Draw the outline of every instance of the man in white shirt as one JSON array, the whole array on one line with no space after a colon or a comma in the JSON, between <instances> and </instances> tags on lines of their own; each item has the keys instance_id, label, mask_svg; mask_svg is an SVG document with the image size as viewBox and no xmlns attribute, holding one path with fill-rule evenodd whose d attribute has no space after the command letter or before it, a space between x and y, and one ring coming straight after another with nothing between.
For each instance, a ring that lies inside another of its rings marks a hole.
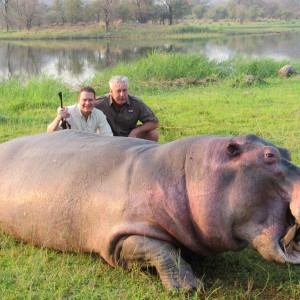
<instances>
[{"instance_id":1,"label":"man in white shirt","mask_svg":"<svg viewBox=\"0 0 300 300\"><path fill-rule=\"evenodd\" d=\"M57 131L63 129L61 125L62 124L62 120L66 120L70 125L71 129L97 133L104 136L114 136L110 127L103 112L99 110L94 108L96 103L95 90L88 86L80 89L80 93L78 99L78 103L74 105L66 107L59 107L57 110L57 116L47 128L47 132Z\"/></svg>"}]
</instances>

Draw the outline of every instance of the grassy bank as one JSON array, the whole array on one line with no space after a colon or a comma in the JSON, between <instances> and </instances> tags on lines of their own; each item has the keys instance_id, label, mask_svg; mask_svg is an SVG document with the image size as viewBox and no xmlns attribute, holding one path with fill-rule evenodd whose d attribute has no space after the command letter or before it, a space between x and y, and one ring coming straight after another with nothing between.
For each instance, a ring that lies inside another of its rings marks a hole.
<instances>
[{"instance_id":1,"label":"grassy bank","mask_svg":"<svg viewBox=\"0 0 300 300\"><path fill-rule=\"evenodd\" d=\"M255 133L276 144L290 149L294 162L300 165L300 105L299 101L300 87L300 77L282 78L277 77L277 70L283 65L287 63L264 59L258 60L237 58L224 62L211 61L204 56L153 53L148 57L130 65L120 64L114 69L97 75L90 83L101 94L107 92L108 78L113 74L127 74L130 79L130 92L139 96L155 111L160 121L160 142L165 143L185 136L202 134L233 135L248 133ZM17 242L9 236L1 234L0 269L0 292L2 299L181 299L199 299L200 295L196 293L188 296L178 293L167 293L163 288L155 272L135 270L129 273L121 269L113 269L97 256L77 253L73 254L61 253ZM196 261L192 264L199 278L203 278L206 289L201 299L298 299L300 295L300 268L296 266L281 266L263 261L261 257L250 248L238 253L227 253L209 257L202 261ZM48 123L53 119L59 102L57 94L62 90L66 105L76 102L77 92L59 82L46 78L31 80L26 86L17 81L2 82L0 86L0 136L2 142L18 136L44 132ZM259 79L251 86L246 83L244 78L245 74L253 74ZM296 69L300 70L300 62L292 62Z\"/></svg>"},{"instance_id":2,"label":"grassy bank","mask_svg":"<svg viewBox=\"0 0 300 300\"><path fill-rule=\"evenodd\" d=\"M7 32L3 30L0 33L0 39L10 40L45 39L76 39L129 38L157 38L176 37L180 38L195 37L203 37L208 35L231 34L271 34L285 32L300 32L300 22L247 22L243 23L229 22L193 22L185 21L171 26L156 24L138 24L134 23L126 24L119 23L111 25L109 32L105 32L105 28L103 23L99 23L82 25L78 25L66 24L62 26L52 25L45 27L36 27L29 30L15 30Z\"/></svg>"}]
</instances>

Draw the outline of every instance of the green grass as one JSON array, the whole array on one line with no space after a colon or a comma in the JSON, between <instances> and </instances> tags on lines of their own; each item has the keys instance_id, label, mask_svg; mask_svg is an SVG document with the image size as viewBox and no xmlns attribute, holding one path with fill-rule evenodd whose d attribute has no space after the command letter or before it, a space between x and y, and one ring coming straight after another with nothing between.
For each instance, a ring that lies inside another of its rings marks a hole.
<instances>
[{"instance_id":1,"label":"green grass","mask_svg":"<svg viewBox=\"0 0 300 300\"><path fill-rule=\"evenodd\" d=\"M232 84L247 74L251 74L261 79L268 77L275 77L280 68L288 63L287 61L277 61L273 59L255 59L243 56L237 56L227 60L221 61L210 59L205 55L173 53L167 53L155 51L147 56L137 61L130 63L119 63L113 70L114 74L126 74L136 86L142 86L142 88L155 88L155 86L163 87L164 83L170 85L172 81L182 78L189 79L204 79L208 77L216 79L224 79L231 80ZM105 89L112 72L111 70L103 70L103 72L97 74L92 81ZM300 68L300 62L293 62L295 69Z\"/></svg>"},{"instance_id":2,"label":"green grass","mask_svg":"<svg viewBox=\"0 0 300 300\"><path fill-rule=\"evenodd\" d=\"M300 166L300 104L299 100L300 88L300 78L297 76L289 78L278 78L277 73L278 69L288 62L280 62L267 59L245 59L238 57L228 61L220 62L208 59L204 56L152 53L146 58L131 64L122 64L113 69L97 75L90 83L101 94L107 92L108 80L112 74L126 74L130 80L130 92L141 97L156 113L160 121L160 142L164 143L187 136L200 134L237 135L247 133L255 133L280 146L288 148L292 154L293 161ZM77 253L64 253L38 248L17 241L5 234L0 234L1 247L0 254L0 291L1 299L200 299L300 299L300 269L296 266L282 266L266 262L253 250L247 249L238 253L226 253L209 257L202 261L196 259L192 264L199 278L203 278L205 285L205 292L201 297L197 292L186 296L181 293L169 293L164 290L156 273L152 270L141 271L136 267L131 273L120 269L113 269L100 258L94 255ZM0 137L2 142L18 136L43 132L54 117L59 103L58 92L63 91L65 104L76 103L77 92L59 82L46 78L32 79L26 85L14 80L0 83ZM243 82L243 76L250 73L265 80L249 86ZM208 77L216 79L213 83L203 84L196 80L203 80ZM292 62L293 66L300 71L300 62Z\"/></svg>"}]
</instances>

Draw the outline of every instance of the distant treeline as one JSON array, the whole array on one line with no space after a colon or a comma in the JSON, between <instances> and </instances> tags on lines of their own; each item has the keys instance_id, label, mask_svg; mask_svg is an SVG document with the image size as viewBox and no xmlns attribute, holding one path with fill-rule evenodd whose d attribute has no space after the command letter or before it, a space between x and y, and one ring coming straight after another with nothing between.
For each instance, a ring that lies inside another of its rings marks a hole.
<instances>
[{"instance_id":1,"label":"distant treeline","mask_svg":"<svg viewBox=\"0 0 300 300\"><path fill-rule=\"evenodd\" d=\"M241 22L247 21L272 20L280 20L291 21L300 17L300 0L231 0L215 1L209 0L0 0L0 24L1 28L7 31L25 29L29 30L33 27L57 24L62 25L69 23L70 24L97 22L104 24L106 32L114 22L148 23L157 23L171 25L179 20L185 19L194 20L200 20L202 19L215 21L226 20L231 20Z\"/></svg>"}]
</instances>

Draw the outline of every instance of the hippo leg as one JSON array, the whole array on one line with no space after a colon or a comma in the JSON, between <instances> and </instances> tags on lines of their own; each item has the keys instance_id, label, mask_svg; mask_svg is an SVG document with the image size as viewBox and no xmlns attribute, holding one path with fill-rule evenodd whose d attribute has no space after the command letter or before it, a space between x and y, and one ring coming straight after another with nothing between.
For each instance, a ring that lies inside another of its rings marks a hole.
<instances>
[{"instance_id":1,"label":"hippo leg","mask_svg":"<svg viewBox=\"0 0 300 300\"><path fill-rule=\"evenodd\" d=\"M180 256L180 252L170 243L164 241L146 237L134 235L129 237L124 240L122 250L122 265L130 270L132 262L137 261L143 261L157 269L163 284L167 289L177 288L178 289L184 289L188 291L199 289L203 289L203 286L201 282L194 274L190 265Z\"/></svg>"}]
</instances>

